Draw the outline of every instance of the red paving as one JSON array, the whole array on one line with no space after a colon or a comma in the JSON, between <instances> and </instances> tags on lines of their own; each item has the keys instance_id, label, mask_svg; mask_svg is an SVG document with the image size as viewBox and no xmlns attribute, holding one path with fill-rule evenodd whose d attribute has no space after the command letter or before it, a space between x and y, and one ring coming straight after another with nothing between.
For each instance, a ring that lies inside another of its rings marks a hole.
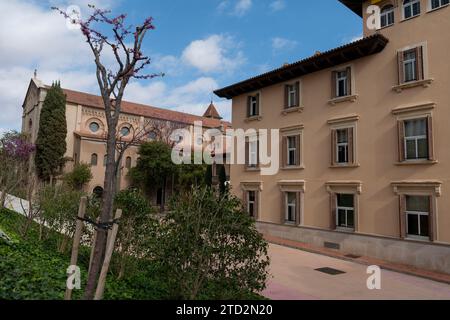
<instances>
[{"instance_id":1,"label":"red paving","mask_svg":"<svg viewBox=\"0 0 450 320\"><path fill-rule=\"evenodd\" d=\"M270 243L310 252L357 263L369 266L372 265L376 265L383 269L398 272L423 278L443 283L450 284L450 274L446 274L428 270L421 269L411 266L401 264L393 263L378 259L364 256L355 259L347 257L346 253L336 250L318 247L312 245L284 239L268 235L264 235L264 238Z\"/></svg>"}]
</instances>

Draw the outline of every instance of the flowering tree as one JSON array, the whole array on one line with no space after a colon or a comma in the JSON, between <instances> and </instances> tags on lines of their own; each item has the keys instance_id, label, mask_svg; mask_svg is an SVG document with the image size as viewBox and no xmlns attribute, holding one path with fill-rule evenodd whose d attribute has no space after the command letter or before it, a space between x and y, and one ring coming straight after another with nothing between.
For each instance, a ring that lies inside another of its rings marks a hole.
<instances>
[{"instance_id":1,"label":"flowering tree","mask_svg":"<svg viewBox=\"0 0 450 320\"><path fill-rule=\"evenodd\" d=\"M4 206L7 194L13 192L17 187L26 182L28 175L28 166L30 157L35 150L35 146L27 141L27 137L14 131L10 132L6 133L0 138L0 190L1 194L0 199L0 207Z\"/></svg>"},{"instance_id":2,"label":"flowering tree","mask_svg":"<svg viewBox=\"0 0 450 320\"><path fill-rule=\"evenodd\" d=\"M96 75L105 110L107 126L106 148L107 152L102 209L100 225L111 222L113 218L113 201L116 191L117 170L120 166L116 148L117 144L117 128L124 92L131 79L151 79L161 74L143 74L145 68L151 63L151 59L143 54L142 49L143 41L148 31L154 29L153 20L150 16L140 25L134 27L125 25L126 15L122 14L115 17L110 17L110 11L99 9L92 5L88 5L92 11L87 19L74 21L80 25L80 29L93 54L96 68ZM106 229L100 229L96 239L94 254L84 297L86 299L92 299L94 294L98 276L103 260L106 243ZM111 50L115 59L113 70L108 68L101 57L106 48ZM67 19L71 19L69 14L57 8L52 8L60 13Z\"/></svg>"}]
</instances>

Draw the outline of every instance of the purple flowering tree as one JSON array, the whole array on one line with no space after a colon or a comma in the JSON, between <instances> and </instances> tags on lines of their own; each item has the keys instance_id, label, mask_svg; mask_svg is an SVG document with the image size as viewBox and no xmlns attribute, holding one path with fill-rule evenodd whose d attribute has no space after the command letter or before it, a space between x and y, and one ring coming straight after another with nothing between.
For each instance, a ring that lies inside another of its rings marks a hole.
<instances>
[{"instance_id":1,"label":"purple flowering tree","mask_svg":"<svg viewBox=\"0 0 450 320\"><path fill-rule=\"evenodd\" d=\"M107 135L106 140L107 158L105 174L103 199L100 223L110 223L113 218L113 201L116 191L117 170L120 166L116 148L118 141L118 124L124 92L131 79L151 79L163 74L144 74L145 68L151 63L151 59L142 53L142 45L147 32L154 29L152 17L146 19L142 24L134 27L125 24L126 18L125 13L111 18L111 11L99 9L90 4L91 13L85 20L73 21L80 24L80 29L93 54L96 68L96 75L105 110L107 125ZM92 263L85 292L84 299L93 299L100 269L102 265L106 244L107 230L99 229L97 235ZM113 69L108 67L102 56L107 51L112 52L115 60ZM60 13L67 19L71 19L69 14L57 8L52 8Z\"/></svg>"},{"instance_id":2,"label":"purple flowering tree","mask_svg":"<svg viewBox=\"0 0 450 320\"><path fill-rule=\"evenodd\" d=\"M1 194L0 199L0 203L1 207L4 207L7 194L14 192L19 186L26 183L28 178L30 156L35 152L35 145L29 143L25 135L12 131L4 134L0 139L0 190Z\"/></svg>"}]
</instances>

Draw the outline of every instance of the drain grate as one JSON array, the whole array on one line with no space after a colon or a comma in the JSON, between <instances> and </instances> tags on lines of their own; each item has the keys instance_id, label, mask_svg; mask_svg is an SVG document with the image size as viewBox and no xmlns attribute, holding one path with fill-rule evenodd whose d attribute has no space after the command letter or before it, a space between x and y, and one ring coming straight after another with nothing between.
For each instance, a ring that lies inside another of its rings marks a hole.
<instances>
[{"instance_id":1,"label":"drain grate","mask_svg":"<svg viewBox=\"0 0 450 320\"><path fill-rule=\"evenodd\" d=\"M327 274L332 275L336 275L345 274L346 272L332 268L328 267L323 267L325 268L319 268L314 270L317 271Z\"/></svg>"},{"instance_id":2,"label":"drain grate","mask_svg":"<svg viewBox=\"0 0 450 320\"><path fill-rule=\"evenodd\" d=\"M345 255L345 257L353 259L357 259L361 258L361 256L352 254L349 254Z\"/></svg>"}]
</instances>

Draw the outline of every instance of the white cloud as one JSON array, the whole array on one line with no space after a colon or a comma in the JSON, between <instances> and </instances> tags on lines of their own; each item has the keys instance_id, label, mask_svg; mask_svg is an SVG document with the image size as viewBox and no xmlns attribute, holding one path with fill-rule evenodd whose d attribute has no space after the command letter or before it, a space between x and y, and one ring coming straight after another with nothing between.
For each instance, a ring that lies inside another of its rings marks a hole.
<instances>
[{"instance_id":1,"label":"white cloud","mask_svg":"<svg viewBox=\"0 0 450 320\"><path fill-rule=\"evenodd\" d=\"M252 0L224 0L219 4L218 9L218 11L222 13L227 12L231 15L238 16L240 17L245 15L251 9L252 5L253 5Z\"/></svg>"},{"instance_id":2,"label":"white cloud","mask_svg":"<svg viewBox=\"0 0 450 320\"><path fill-rule=\"evenodd\" d=\"M133 82L127 87L126 98L127 100L150 105L167 108L178 111L201 115L205 112L213 93L213 91L219 87L218 83L213 78L207 77L201 77L184 85L173 88L169 88L163 81L158 81L145 85L139 82ZM222 116L227 120L231 120L231 103L228 101L221 101L215 104Z\"/></svg>"},{"instance_id":3,"label":"white cloud","mask_svg":"<svg viewBox=\"0 0 450 320\"><path fill-rule=\"evenodd\" d=\"M274 37L276 38L272 38L272 47L275 53L284 50L291 50L295 48L298 44L298 42L294 40L290 40L285 38L279 37Z\"/></svg>"},{"instance_id":4,"label":"white cloud","mask_svg":"<svg viewBox=\"0 0 450 320\"><path fill-rule=\"evenodd\" d=\"M5 13L0 20L0 103L1 108L0 123L1 130L21 129L22 105L34 69L38 69L38 78L47 84L60 79L63 87L91 93L98 94L98 87L93 67L92 54L79 32L67 29L64 18L47 7L42 7L38 1L12 0L8 1L0 1L0 12ZM147 86L134 81L127 89L127 99L156 106L171 107L188 112L191 109L198 113L206 108L212 93L218 86L214 79L203 77L184 85L170 89L163 79L154 79ZM153 64L148 68L149 72L163 72L172 77L188 70L184 62L189 61L188 65L212 72L231 70L243 60L241 52L236 53L230 58L229 51L233 44L227 36L217 36L203 40L191 47L186 61L178 56L151 54L154 59ZM55 5L95 3L103 7L116 5L116 1L108 0L52 0L51 5ZM197 58L203 59L203 44L207 47L209 60L204 63L198 62ZM104 58L109 64L113 58L111 53L105 53ZM229 116L230 111L222 107Z\"/></svg>"},{"instance_id":5,"label":"white cloud","mask_svg":"<svg viewBox=\"0 0 450 320\"><path fill-rule=\"evenodd\" d=\"M280 11L284 9L285 9L286 5L284 0L274 0L270 5L271 10L274 11Z\"/></svg>"},{"instance_id":6,"label":"white cloud","mask_svg":"<svg viewBox=\"0 0 450 320\"><path fill-rule=\"evenodd\" d=\"M202 72L206 73L224 71L232 71L245 62L242 52L238 52L232 57L228 56L229 51L233 46L233 42L232 38L222 35L213 35L205 39L193 41L187 46L182 55L182 59L185 63L198 69Z\"/></svg>"}]
</instances>

